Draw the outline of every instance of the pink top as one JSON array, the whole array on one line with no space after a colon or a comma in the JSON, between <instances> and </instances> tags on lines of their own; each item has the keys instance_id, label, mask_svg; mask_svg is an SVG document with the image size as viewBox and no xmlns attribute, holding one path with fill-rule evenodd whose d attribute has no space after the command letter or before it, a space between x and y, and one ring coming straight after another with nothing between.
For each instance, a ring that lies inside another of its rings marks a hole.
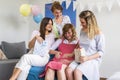
<instances>
[{"instance_id":1,"label":"pink top","mask_svg":"<svg viewBox=\"0 0 120 80\"><path fill-rule=\"evenodd\" d=\"M62 68L62 64L66 64L67 65L74 60L74 56L72 57L67 58L63 58L63 55L67 54L71 54L74 50L76 48L77 44L66 44L62 42L64 41L63 39L58 48L58 52L59 51L62 53L60 57L61 58L57 58L55 57L51 60L53 61L48 62L48 65L47 63L45 71L49 68L50 68L54 70L60 70ZM46 74L44 72L42 75L39 76L42 77Z\"/></svg>"},{"instance_id":2,"label":"pink top","mask_svg":"<svg viewBox=\"0 0 120 80\"><path fill-rule=\"evenodd\" d=\"M74 57L64 58L63 59L63 55L67 54L71 54L74 50L76 46L76 44L67 44L63 43L63 41L62 39L62 43L59 45L58 50L59 51L62 53L60 57L60 58L53 57L55 58L51 59L53 60L49 62L47 66L50 68L58 70L61 69L62 65L62 64L66 64L67 65L74 60ZM50 66L53 65L55 66Z\"/></svg>"}]
</instances>

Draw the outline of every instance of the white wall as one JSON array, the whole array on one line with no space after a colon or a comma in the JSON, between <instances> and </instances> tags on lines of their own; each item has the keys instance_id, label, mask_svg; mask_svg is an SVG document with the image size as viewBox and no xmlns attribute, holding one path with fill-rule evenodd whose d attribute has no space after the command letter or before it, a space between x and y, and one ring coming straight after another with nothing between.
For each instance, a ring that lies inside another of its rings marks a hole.
<instances>
[{"instance_id":1,"label":"white wall","mask_svg":"<svg viewBox=\"0 0 120 80\"><path fill-rule=\"evenodd\" d=\"M33 20L32 14L31 16L25 17L21 16L19 12L19 7L22 5L20 4L29 3L32 5L36 4L41 6L41 11L44 17L44 4L51 0L43 0L43 2L40 1L42 0L10 0L8 3L8 0L0 0L0 42L4 40L5 41L13 42L24 41L22 40L26 41L27 44L30 37L31 33L34 29L39 29L39 24L36 24ZM120 71L120 56L119 52L120 48L120 39L119 35L120 33L119 29L120 31L119 25L120 27L120 15L119 17L120 12L120 8L117 3L114 3L114 4L111 11L107 11L109 10L104 6L100 12L97 11L96 8L93 8L93 11L95 14L99 25L105 35L106 41L106 51L104 56L103 57L103 61L100 68L100 72L101 76L106 77L108 77L114 73L114 72L119 71ZM80 12L80 10L81 9L77 8L77 25L76 29L79 34L80 25L78 16ZM84 0L84 3L89 3L89 1L88 0Z\"/></svg>"},{"instance_id":2,"label":"white wall","mask_svg":"<svg viewBox=\"0 0 120 80\"><path fill-rule=\"evenodd\" d=\"M120 30L119 32L120 28L120 7L116 4L114 4L112 10L110 12L104 7L102 11L100 12L102 13L96 14L98 19L98 24L99 22L101 29L102 27L102 31L104 32L106 39L106 50L103 60L100 70L102 76L106 76L107 77L113 74L114 72L119 71L120 71L120 53L119 55L120 47L120 36L119 38Z\"/></svg>"},{"instance_id":3,"label":"white wall","mask_svg":"<svg viewBox=\"0 0 120 80\"><path fill-rule=\"evenodd\" d=\"M21 4L25 3L29 3L28 2L27 0L9 0L11 1L5 0L0 0L0 42L2 41L15 42L26 41L26 43L28 42L29 28L30 30L29 21L29 17L25 17L21 16L20 12L19 14L19 9L21 5Z\"/></svg>"}]
</instances>

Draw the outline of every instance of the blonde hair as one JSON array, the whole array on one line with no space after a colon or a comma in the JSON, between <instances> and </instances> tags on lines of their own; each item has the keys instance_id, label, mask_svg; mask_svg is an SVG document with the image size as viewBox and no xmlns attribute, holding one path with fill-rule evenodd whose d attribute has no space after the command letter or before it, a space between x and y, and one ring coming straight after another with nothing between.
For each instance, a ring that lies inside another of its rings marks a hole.
<instances>
[{"instance_id":1,"label":"blonde hair","mask_svg":"<svg viewBox=\"0 0 120 80\"><path fill-rule=\"evenodd\" d=\"M61 10L62 12L63 9L61 5L60 6L60 2L56 1L55 0L52 4L51 10L53 13L55 9Z\"/></svg>"},{"instance_id":2,"label":"blonde hair","mask_svg":"<svg viewBox=\"0 0 120 80\"><path fill-rule=\"evenodd\" d=\"M94 14L92 14L94 13L89 10L84 10L86 11L82 11L79 15L79 18L83 18L86 22L87 30L87 34L90 39L93 39L95 36L96 35L100 33L100 32L96 19Z\"/></svg>"},{"instance_id":3,"label":"blonde hair","mask_svg":"<svg viewBox=\"0 0 120 80\"><path fill-rule=\"evenodd\" d=\"M72 39L70 40L75 40L76 38L76 33L75 29L73 25L69 23L65 24L62 30L63 32L62 36L65 38L66 31L67 33L69 30L70 28L72 32Z\"/></svg>"}]
</instances>

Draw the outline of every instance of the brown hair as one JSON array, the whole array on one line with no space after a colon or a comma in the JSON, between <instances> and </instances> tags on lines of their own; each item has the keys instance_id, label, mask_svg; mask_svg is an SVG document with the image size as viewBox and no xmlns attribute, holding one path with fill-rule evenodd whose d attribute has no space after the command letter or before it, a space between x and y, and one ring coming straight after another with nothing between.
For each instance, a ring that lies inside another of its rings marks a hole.
<instances>
[{"instance_id":1,"label":"brown hair","mask_svg":"<svg viewBox=\"0 0 120 80\"><path fill-rule=\"evenodd\" d=\"M51 10L53 13L55 9L61 10L62 12L63 9L59 2L58 1L54 1L52 4Z\"/></svg>"},{"instance_id":2,"label":"brown hair","mask_svg":"<svg viewBox=\"0 0 120 80\"><path fill-rule=\"evenodd\" d=\"M73 25L69 23L68 23L66 24L65 24L62 30L63 32L62 36L64 36L62 37L66 39L65 35L67 31L68 32L70 28L72 31L72 40L75 40L76 38L76 33L75 29Z\"/></svg>"},{"instance_id":3,"label":"brown hair","mask_svg":"<svg viewBox=\"0 0 120 80\"><path fill-rule=\"evenodd\" d=\"M40 31L39 29L40 35L44 40L45 38L45 33L46 29L45 29L50 20L52 21L52 26L53 24L53 22L51 18L46 17L42 19L40 26Z\"/></svg>"},{"instance_id":4,"label":"brown hair","mask_svg":"<svg viewBox=\"0 0 120 80\"><path fill-rule=\"evenodd\" d=\"M100 32L96 19L94 14L92 14L94 13L89 10L84 10L86 11L82 11L79 15L79 18L83 18L86 22L87 28L87 33L89 38L92 39L96 36L95 35L99 34Z\"/></svg>"}]
</instances>

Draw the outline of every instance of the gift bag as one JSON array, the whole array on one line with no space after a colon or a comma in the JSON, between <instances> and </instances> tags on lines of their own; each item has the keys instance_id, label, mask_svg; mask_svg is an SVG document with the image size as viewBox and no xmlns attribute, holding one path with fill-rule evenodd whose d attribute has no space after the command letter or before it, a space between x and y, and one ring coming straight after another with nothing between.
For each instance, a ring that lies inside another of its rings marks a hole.
<instances>
[{"instance_id":1,"label":"gift bag","mask_svg":"<svg viewBox=\"0 0 120 80\"><path fill-rule=\"evenodd\" d=\"M80 49L81 48L76 48L74 49L75 61L78 62L79 62L80 54L81 56Z\"/></svg>"},{"instance_id":2,"label":"gift bag","mask_svg":"<svg viewBox=\"0 0 120 80\"><path fill-rule=\"evenodd\" d=\"M80 62L80 56L85 56L86 52L84 48L80 48L79 44L77 44L76 48L74 50L75 60L76 62Z\"/></svg>"}]
</instances>

